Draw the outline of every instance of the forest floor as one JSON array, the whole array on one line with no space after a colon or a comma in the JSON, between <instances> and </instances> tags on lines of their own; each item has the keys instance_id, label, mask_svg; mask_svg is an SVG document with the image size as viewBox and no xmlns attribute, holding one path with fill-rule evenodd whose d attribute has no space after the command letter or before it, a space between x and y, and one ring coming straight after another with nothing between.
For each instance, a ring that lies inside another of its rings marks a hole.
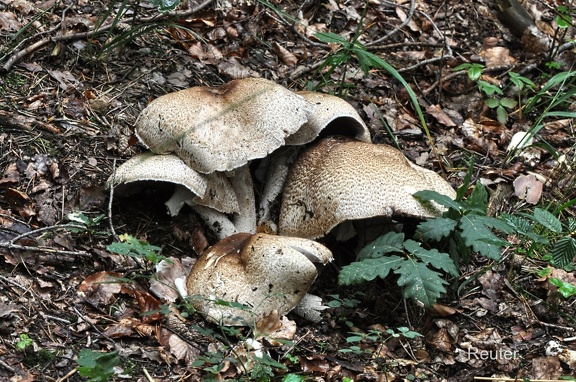
<instances>
[{"instance_id":1,"label":"forest floor","mask_svg":"<svg viewBox=\"0 0 576 382\"><path fill-rule=\"evenodd\" d=\"M184 2L167 13L158 12L156 2L121 2L0 0L0 337L0 381L72 381L105 379L112 369L110 380L161 381L229 380L408 381L547 380L576 375L576 293L564 298L550 281L551 276L576 286L573 265L549 269L550 257L510 235L499 262L474 255L435 312L404 300L393 279L353 287L338 285L339 261L325 269L311 289L331 305L318 325L289 314L297 325L296 333L286 344L262 341L269 357L259 359L235 346L255 336L250 328L228 329L204 322L198 315L189 315L187 325L195 328L192 340L176 335L165 321L166 303L153 295L149 283L156 271L152 262L111 252L106 247L125 233L161 249L161 255L190 264L214 237L187 208L173 219L165 211L163 190L150 190L110 204L105 182L119 164L145 149L133 136L133 125L142 108L160 95L194 86L217 86L239 77L265 77L293 90L309 89L341 95L356 108L370 129L373 142L391 144L393 134L404 154L417 164L438 172L456 188L463 184L469 163L473 158L472 184L480 180L490 191L490 213L531 214L535 207L554 208L574 199L574 120L567 118L538 119L561 86L551 87L529 113L521 106L557 72L574 70L573 26L555 34L555 20L563 3L569 13L573 2L527 0L522 2L538 28L534 36L514 34L499 15L495 0L336 1ZM358 31L362 49L374 53L396 68L416 93L434 141L433 150L404 87L386 71L372 66L364 73L353 57L344 60L330 73L323 65L340 47L314 38L317 32L333 32L350 41ZM489 98L458 64L481 64L482 80L502 90L492 108L483 101ZM506 150L513 135L541 125L529 154L513 156ZM535 84L520 91L511 85L514 72ZM543 191L528 195L517 184L529 178L530 189L543 184ZM414 337L395 335L404 326L422 335ZM576 211L570 206L562 211L562 221L570 221ZM576 110L573 93L561 106L572 111Z\"/></svg>"}]
</instances>

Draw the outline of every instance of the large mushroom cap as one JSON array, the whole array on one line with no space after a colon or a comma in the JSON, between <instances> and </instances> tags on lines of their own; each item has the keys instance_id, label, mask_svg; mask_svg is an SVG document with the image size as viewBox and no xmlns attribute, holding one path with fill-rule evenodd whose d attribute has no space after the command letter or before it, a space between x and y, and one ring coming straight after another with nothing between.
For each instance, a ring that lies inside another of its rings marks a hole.
<instances>
[{"instance_id":1,"label":"large mushroom cap","mask_svg":"<svg viewBox=\"0 0 576 382\"><path fill-rule=\"evenodd\" d=\"M182 202L193 203L211 208L224 213L239 213L239 204L229 179L223 173L201 174L187 166L181 159L174 155L159 155L149 152L138 155L128 160L118 167L113 175L107 181L107 187L115 186L118 194L129 194L131 189L135 190L134 183L154 181L171 183L182 186L178 189L176 194ZM181 208L168 205L173 215L174 209Z\"/></svg>"},{"instance_id":2,"label":"large mushroom cap","mask_svg":"<svg viewBox=\"0 0 576 382\"><path fill-rule=\"evenodd\" d=\"M192 304L211 321L228 325L247 325L252 324L276 310L280 315L285 314L294 308L304 296L317 275L315 263L324 264L332 260L332 253L319 243L305 239L262 234L252 234L240 233L224 239L206 251L193 266L187 282L188 294L192 296ZM215 300L237 303L247 306L247 310L225 304L215 302Z\"/></svg>"},{"instance_id":3,"label":"large mushroom cap","mask_svg":"<svg viewBox=\"0 0 576 382\"><path fill-rule=\"evenodd\" d=\"M228 171L241 166L253 159L261 158L284 144L286 137L297 131L308 120L309 105L304 98L273 82L259 78L249 78L232 81L217 88L195 87L164 95L151 102L141 113L136 123L136 133L139 139L153 151L157 153L175 153L194 169L202 173L210 173L216 171Z\"/></svg>"},{"instance_id":4,"label":"large mushroom cap","mask_svg":"<svg viewBox=\"0 0 576 382\"><path fill-rule=\"evenodd\" d=\"M339 97L324 93L305 91L296 92L307 100L314 108L307 122L296 132L286 139L286 144L291 145L302 145L311 142L324 131L327 130L325 135L342 135L351 136L360 141L371 142L370 132L364 122L351 104Z\"/></svg>"},{"instance_id":5,"label":"large mushroom cap","mask_svg":"<svg viewBox=\"0 0 576 382\"><path fill-rule=\"evenodd\" d=\"M377 216L406 216L420 218L436 216L442 213L442 207L436 204L424 204L411 195L417 191L424 190L433 190L453 198L456 191L441 177L432 171L420 167L408 161L400 151L388 145L373 144L340 138L326 138L309 148L299 156L290 171L284 187L278 227L280 234L315 239L324 235L337 225L347 220L362 219Z\"/></svg>"}]
</instances>

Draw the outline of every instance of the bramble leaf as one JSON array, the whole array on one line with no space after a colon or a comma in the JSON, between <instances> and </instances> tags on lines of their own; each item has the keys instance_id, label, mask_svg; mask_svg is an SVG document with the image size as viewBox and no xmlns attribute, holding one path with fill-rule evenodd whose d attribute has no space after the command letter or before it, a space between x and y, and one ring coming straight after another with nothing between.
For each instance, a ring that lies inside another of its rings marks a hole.
<instances>
[{"instance_id":1,"label":"bramble leaf","mask_svg":"<svg viewBox=\"0 0 576 382\"><path fill-rule=\"evenodd\" d=\"M501 240L496 237L489 228L490 225L485 216L471 214L463 216L460 221L459 226L462 231L462 237L466 246L472 247L473 250L490 259L497 260L500 258L500 245L494 243L501 242Z\"/></svg>"},{"instance_id":2,"label":"bramble leaf","mask_svg":"<svg viewBox=\"0 0 576 382\"><path fill-rule=\"evenodd\" d=\"M403 248L402 244L404 241L404 233L389 232L381 236L364 247L361 250L358 254L357 259L360 260L368 259L372 258L372 259L381 257L385 254L392 252L398 252L403 253Z\"/></svg>"},{"instance_id":3,"label":"bramble leaf","mask_svg":"<svg viewBox=\"0 0 576 382\"><path fill-rule=\"evenodd\" d=\"M439 193L435 191L427 190L419 191L412 195L416 197L428 201L434 201L446 207L455 209L455 210L459 211L463 209L463 205L447 196Z\"/></svg>"},{"instance_id":4,"label":"bramble leaf","mask_svg":"<svg viewBox=\"0 0 576 382\"><path fill-rule=\"evenodd\" d=\"M576 255L576 239L570 236L566 236L559 239L555 244L552 249L552 253L554 261L554 266L561 268L566 266L573 262Z\"/></svg>"},{"instance_id":5,"label":"bramble leaf","mask_svg":"<svg viewBox=\"0 0 576 382\"><path fill-rule=\"evenodd\" d=\"M366 259L362 261L352 263L342 268L339 275L339 283L345 285L357 284L366 281L371 281L378 277L383 279L387 277L391 270L396 269L400 263L405 260L401 257L393 255L374 259Z\"/></svg>"},{"instance_id":6,"label":"bramble leaf","mask_svg":"<svg viewBox=\"0 0 576 382\"><path fill-rule=\"evenodd\" d=\"M441 278L440 274L430 269L423 263L414 259L406 259L400 263L398 268L394 272L400 276L398 280L398 285L403 287L403 294L405 298L411 298L420 302L426 306L430 306L435 303L438 297L446 291L443 285L448 284L445 280Z\"/></svg>"},{"instance_id":7,"label":"bramble leaf","mask_svg":"<svg viewBox=\"0 0 576 382\"><path fill-rule=\"evenodd\" d=\"M417 234L424 240L432 240L438 242L447 237L453 232L457 225L457 221L447 218L437 217L439 218L432 218L420 223L417 228Z\"/></svg>"},{"instance_id":8,"label":"bramble leaf","mask_svg":"<svg viewBox=\"0 0 576 382\"><path fill-rule=\"evenodd\" d=\"M547 229L555 233L559 233L562 232L562 225L560 221L553 214L546 210L539 208L535 208L532 216L535 221L540 224Z\"/></svg>"},{"instance_id":9,"label":"bramble leaf","mask_svg":"<svg viewBox=\"0 0 576 382\"><path fill-rule=\"evenodd\" d=\"M448 254L440 252L436 249L429 250L424 248L417 242L413 240L407 240L404 244L405 249L409 252L416 256L422 261L426 264L429 264L435 268L440 269L454 276L458 276L458 271L453 261Z\"/></svg>"}]
</instances>

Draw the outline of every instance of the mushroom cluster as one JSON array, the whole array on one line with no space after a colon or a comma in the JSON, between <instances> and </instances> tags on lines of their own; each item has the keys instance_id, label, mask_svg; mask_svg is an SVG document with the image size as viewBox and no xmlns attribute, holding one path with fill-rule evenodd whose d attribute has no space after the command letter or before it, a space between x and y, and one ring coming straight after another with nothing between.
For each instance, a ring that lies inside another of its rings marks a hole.
<instances>
[{"instance_id":1,"label":"mushroom cluster","mask_svg":"<svg viewBox=\"0 0 576 382\"><path fill-rule=\"evenodd\" d=\"M108 187L114 187L117 195L128 195L136 190L139 183L152 181L173 183L176 191L166 203L169 213L174 216L187 203L217 235L220 241L204 252L193 267L187 283L189 293L201 296L194 305L210 320L230 325L252 323L273 312L285 315L303 300L308 304L315 299L305 296L317 273L316 264L325 264L332 260L332 254L326 247L311 240L320 238L341 222L375 216L401 215L422 218L438 215L443 210L437 205L424 205L411 195L418 190L430 189L455 198L453 188L439 175L409 162L400 151L386 145L372 144L367 127L351 105L338 97L314 92L293 92L273 82L258 77L233 81L216 88L196 87L161 96L152 102L142 111L135 124L135 135L149 150L123 163L107 181ZM214 302L218 300L234 301L248 307L250 311ZM255 179L262 185L256 209ZM318 320L318 305L308 317Z\"/></svg>"}]
</instances>

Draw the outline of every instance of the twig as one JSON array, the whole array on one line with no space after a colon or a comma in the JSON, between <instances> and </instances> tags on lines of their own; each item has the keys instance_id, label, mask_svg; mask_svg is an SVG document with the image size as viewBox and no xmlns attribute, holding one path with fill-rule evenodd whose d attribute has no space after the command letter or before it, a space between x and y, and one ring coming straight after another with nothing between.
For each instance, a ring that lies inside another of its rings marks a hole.
<instances>
[{"instance_id":1,"label":"twig","mask_svg":"<svg viewBox=\"0 0 576 382\"><path fill-rule=\"evenodd\" d=\"M10 372L16 374L16 370L6 363L4 361L0 360L0 366L1 366Z\"/></svg>"},{"instance_id":2,"label":"twig","mask_svg":"<svg viewBox=\"0 0 576 382\"><path fill-rule=\"evenodd\" d=\"M85 251L75 251L63 250L46 247L36 247L16 244L17 241L23 238L38 234L47 231L59 229L76 228L85 229L86 227L72 223L64 224L40 228L17 235L9 241L0 242L0 248L4 248L12 250L34 251L59 254L64 255L68 255L90 257L93 255Z\"/></svg>"},{"instance_id":3,"label":"twig","mask_svg":"<svg viewBox=\"0 0 576 382\"><path fill-rule=\"evenodd\" d=\"M73 307L74 312L76 313L79 319L80 319L92 327L92 329L98 333L103 337L115 344L116 342L105 334L100 331L96 326L81 313L80 313L76 307Z\"/></svg>"},{"instance_id":4,"label":"twig","mask_svg":"<svg viewBox=\"0 0 576 382\"><path fill-rule=\"evenodd\" d=\"M28 55L29 55L42 48L52 42L65 42L75 40L90 38L109 30L118 23L111 23L94 30L86 32L66 34L55 36L50 36L42 39L22 50L15 52L0 69L4 72L7 72L11 70L12 66ZM200 11L209 5L215 0L207 0L198 6L185 12L170 12L151 17L140 18L134 19L130 17L119 21L119 23L146 23L159 21L174 17L185 17Z\"/></svg>"},{"instance_id":5,"label":"twig","mask_svg":"<svg viewBox=\"0 0 576 382\"><path fill-rule=\"evenodd\" d=\"M55 381L58 382L63 382L69 378L77 372L77 368L75 368L73 369L65 375L57 380Z\"/></svg>"},{"instance_id":6,"label":"twig","mask_svg":"<svg viewBox=\"0 0 576 382\"><path fill-rule=\"evenodd\" d=\"M109 195L108 210L108 217L110 229L115 241L119 240L114 227L112 217L112 205L114 193L114 188L116 169L116 158L114 158L113 163L113 168L111 178Z\"/></svg>"},{"instance_id":7,"label":"twig","mask_svg":"<svg viewBox=\"0 0 576 382\"><path fill-rule=\"evenodd\" d=\"M378 39L365 44L366 46L370 47L388 39L390 37L398 32L411 21L415 10L415 2L414 0L410 0L410 3L409 12L406 18L400 25L396 26L393 30L389 32L384 36ZM393 4L394 8L395 7L399 6L397 4Z\"/></svg>"},{"instance_id":8,"label":"twig","mask_svg":"<svg viewBox=\"0 0 576 382\"><path fill-rule=\"evenodd\" d=\"M149 382L155 382L155 381L150 375L145 367L143 368L143 372Z\"/></svg>"}]
</instances>

